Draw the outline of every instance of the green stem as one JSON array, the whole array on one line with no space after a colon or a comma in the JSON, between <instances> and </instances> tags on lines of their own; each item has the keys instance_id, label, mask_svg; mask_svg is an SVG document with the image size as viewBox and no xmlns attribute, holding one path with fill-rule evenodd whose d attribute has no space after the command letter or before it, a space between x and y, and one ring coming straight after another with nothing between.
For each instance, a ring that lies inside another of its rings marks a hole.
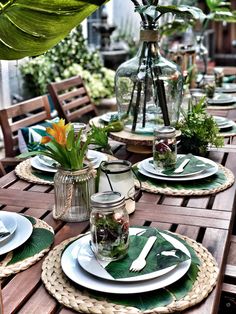
<instances>
[{"instance_id":1,"label":"green stem","mask_svg":"<svg viewBox=\"0 0 236 314\"><path fill-rule=\"evenodd\" d=\"M133 119L132 128L132 132L134 132L135 131L137 122L139 109L140 105L141 95L142 83L139 81L137 85L137 95L135 109L133 113L134 118Z\"/></svg>"}]
</instances>

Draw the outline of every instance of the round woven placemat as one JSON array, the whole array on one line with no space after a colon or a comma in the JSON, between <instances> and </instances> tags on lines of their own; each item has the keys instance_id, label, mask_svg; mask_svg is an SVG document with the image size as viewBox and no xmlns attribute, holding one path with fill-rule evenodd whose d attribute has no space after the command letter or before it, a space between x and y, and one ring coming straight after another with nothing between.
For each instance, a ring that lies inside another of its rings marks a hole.
<instances>
[{"instance_id":1,"label":"round woven placemat","mask_svg":"<svg viewBox=\"0 0 236 314\"><path fill-rule=\"evenodd\" d=\"M214 287L216 283L218 275L218 269L217 264L213 256L202 245L191 239L184 236L177 235L186 241L194 250L201 262L201 264L197 278L191 290L184 297L179 300L175 300L170 304L164 307L160 307L149 310L142 311L134 307L129 307L112 303L105 300L98 300L90 297L88 290L84 289L81 291L73 285L63 272L61 268L61 255L66 246L72 241L79 237L76 237L68 239L56 246L48 255L42 265L42 279L49 293L56 298L58 302L81 313L106 314L121 314L160 313L171 313L184 310L200 302L207 297Z\"/></svg>"},{"instance_id":2,"label":"round woven placemat","mask_svg":"<svg viewBox=\"0 0 236 314\"><path fill-rule=\"evenodd\" d=\"M33 183L42 184L53 185L53 181L47 180L39 177L35 175L32 171L32 169L30 159L26 159L17 165L15 169L15 172L18 177L29 182Z\"/></svg>"},{"instance_id":3,"label":"round woven placemat","mask_svg":"<svg viewBox=\"0 0 236 314\"><path fill-rule=\"evenodd\" d=\"M221 185L215 188L203 189L204 188L194 189L185 188L179 189L175 188L172 186L168 185L168 181L165 181L165 187L158 186L153 184L147 179L147 181L141 181L142 185L142 190L153 193L157 193L174 196L197 196L214 194L224 190L230 187L234 182L234 176L231 170L222 166L223 165L217 165L219 166L219 170L223 171L226 178L226 181ZM135 179L135 184L138 188L140 186L139 182ZM181 184L181 182L177 182L175 183Z\"/></svg>"},{"instance_id":4,"label":"round woven placemat","mask_svg":"<svg viewBox=\"0 0 236 314\"><path fill-rule=\"evenodd\" d=\"M0 262L0 279L6 277L11 276L9 275L15 274L28 268L42 258L50 249L50 247L48 247L37 254L33 256L27 258L22 261L9 265L7 265L8 263L11 259L13 254L12 251L8 253L4 259ZM36 222L33 226L35 228L41 228L46 229L53 233L54 235L54 231L53 228L43 221L34 217L33 217Z\"/></svg>"}]
</instances>

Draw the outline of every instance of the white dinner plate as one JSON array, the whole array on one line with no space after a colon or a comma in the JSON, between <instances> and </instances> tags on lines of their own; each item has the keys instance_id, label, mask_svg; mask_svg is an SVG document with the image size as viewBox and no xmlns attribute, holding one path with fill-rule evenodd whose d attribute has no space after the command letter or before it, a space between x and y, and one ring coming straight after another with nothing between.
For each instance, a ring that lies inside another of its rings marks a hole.
<instances>
[{"instance_id":1,"label":"white dinner plate","mask_svg":"<svg viewBox=\"0 0 236 314\"><path fill-rule=\"evenodd\" d=\"M82 243L81 237L68 246L63 253L61 259L61 266L66 276L76 283L89 289L90 289L107 293L124 294L142 293L143 292L151 291L165 287L175 282L181 278L188 270L191 264L191 259L188 260L181 263L174 269L168 273L162 276L153 279L142 281L126 282L106 280L92 275L83 269L79 264L77 258ZM167 240L177 247L181 242L169 235L162 234ZM139 228L130 228L130 230L134 229L134 232L137 233L144 230ZM190 254L185 246L185 250L184 252L190 256ZM87 240L85 237L85 243Z\"/></svg>"},{"instance_id":2,"label":"white dinner plate","mask_svg":"<svg viewBox=\"0 0 236 314\"><path fill-rule=\"evenodd\" d=\"M34 157L33 156L30 160L31 162L31 166L36 169L44 172L55 173L56 173L57 169L57 168L50 166L48 166L42 163L38 155Z\"/></svg>"},{"instance_id":3,"label":"white dinner plate","mask_svg":"<svg viewBox=\"0 0 236 314\"><path fill-rule=\"evenodd\" d=\"M222 94L215 94L213 98L212 99L208 98L207 102L209 103L207 104L220 105L224 105L231 104L236 102L236 98L231 96L232 95Z\"/></svg>"},{"instance_id":4,"label":"white dinner plate","mask_svg":"<svg viewBox=\"0 0 236 314\"><path fill-rule=\"evenodd\" d=\"M113 116L117 116L118 114L118 112L116 111L112 112L108 112L102 115L101 115L100 119L105 122L109 123L112 117Z\"/></svg>"},{"instance_id":5,"label":"white dinner plate","mask_svg":"<svg viewBox=\"0 0 236 314\"><path fill-rule=\"evenodd\" d=\"M218 125L218 128L221 130L231 128L236 126L236 123L232 120L228 120L228 122L226 124L222 125Z\"/></svg>"},{"instance_id":6,"label":"white dinner plate","mask_svg":"<svg viewBox=\"0 0 236 314\"><path fill-rule=\"evenodd\" d=\"M236 84L232 83L224 83L222 87L218 87L217 86L216 91L224 93L235 93L236 91Z\"/></svg>"},{"instance_id":7,"label":"white dinner plate","mask_svg":"<svg viewBox=\"0 0 236 314\"><path fill-rule=\"evenodd\" d=\"M28 240L32 233L33 229L32 223L25 217L19 214L15 213L8 213L10 214L15 218L17 225L17 227L15 231L12 235L10 240L9 240L3 245L0 246L0 255L5 254L13 250L21 245Z\"/></svg>"},{"instance_id":8,"label":"white dinner plate","mask_svg":"<svg viewBox=\"0 0 236 314\"><path fill-rule=\"evenodd\" d=\"M202 157L198 156L197 158L203 161L212 165L212 167L194 175L190 175L185 177L171 177L160 175L154 174L147 171L143 166L143 161L138 164L138 171L142 174L147 177L153 178L158 180L171 181L188 181L202 179L211 176L217 172L218 170L218 165L213 161L209 159Z\"/></svg>"},{"instance_id":9,"label":"white dinner plate","mask_svg":"<svg viewBox=\"0 0 236 314\"><path fill-rule=\"evenodd\" d=\"M110 262L100 261L98 262L91 248L90 243L90 234L86 235L88 236L82 237L78 244L80 248L78 255L78 261L81 267L89 273L100 278L109 280L126 282L130 282L146 280L156 278L165 274L173 270L178 265L174 265L148 274L142 275L138 275L134 277L123 278L119 278L115 279L104 269ZM181 250L188 255L186 248L182 243L178 241L178 247L175 246L176 242L172 244L177 248ZM130 228L130 234L133 234L134 228ZM165 234L161 233L164 238ZM172 243L172 238L170 242Z\"/></svg>"},{"instance_id":10,"label":"white dinner plate","mask_svg":"<svg viewBox=\"0 0 236 314\"><path fill-rule=\"evenodd\" d=\"M213 116L213 117L215 121L218 126L218 127L223 125L227 124L229 120L227 118L219 116Z\"/></svg>"},{"instance_id":11,"label":"white dinner plate","mask_svg":"<svg viewBox=\"0 0 236 314\"><path fill-rule=\"evenodd\" d=\"M11 236L15 231L17 227L17 223L15 218L11 213L4 211L0 211L0 219L6 228L8 230L9 234L3 237L0 237L0 243L3 242L4 242L11 237Z\"/></svg>"},{"instance_id":12,"label":"white dinner plate","mask_svg":"<svg viewBox=\"0 0 236 314\"><path fill-rule=\"evenodd\" d=\"M98 168L100 165L101 161L106 161L108 158L106 154L97 151L89 150L88 151L88 158L91 159L91 163L92 163L94 168ZM38 155L32 158L31 159L31 166L41 171L52 173L56 173L57 169L57 168L51 166L47 166L47 165L42 163Z\"/></svg>"},{"instance_id":13,"label":"white dinner plate","mask_svg":"<svg viewBox=\"0 0 236 314\"><path fill-rule=\"evenodd\" d=\"M140 162L143 169L148 172L155 175L167 177L172 178L177 178L190 176L198 174L204 171L206 169L202 169L194 171L193 171L190 173L185 173L175 174L167 175L159 171L155 168L153 163L150 162L153 161L153 157L150 157ZM179 158L183 157L184 155L179 154L178 157Z\"/></svg>"}]
</instances>

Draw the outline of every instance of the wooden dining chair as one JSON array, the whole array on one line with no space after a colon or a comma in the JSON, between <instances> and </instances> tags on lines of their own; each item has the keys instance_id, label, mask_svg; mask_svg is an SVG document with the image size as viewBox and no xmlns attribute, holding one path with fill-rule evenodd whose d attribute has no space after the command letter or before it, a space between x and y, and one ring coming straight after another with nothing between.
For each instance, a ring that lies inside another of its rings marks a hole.
<instances>
[{"instance_id":1,"label":"wooden dining chair","mask_svg":"<svg viewBox=\"0 0 236 314\"><path fill-rule=\"evenodd\" d=\"M52 99L55 107L58 112L59 117L64 118L66 122L83 122L87 123L89 120L91 118L98 115L97 107L92 102L82 79L79 75L68 79L65 79L59 82L53 82L48 85L48 89Z\"/></svg>"},{"instance_id":2,"label":"wooden dining chair","mask_svg":"<svg viewBox=\"0 0 236 314\"><path fill-rule=\"evenodd\" d=\"M0 124L2 129L4 141L5 151L5 157L14 157L19 154L18 137L18 130L24 127L27 127L41 123L46 119L51 119L50 110L50 106L48 101L48 97L45 95L21 102L6 108L0 110ZM3 164L5 159L2 159Z\"/></svg>"}]
</instances>

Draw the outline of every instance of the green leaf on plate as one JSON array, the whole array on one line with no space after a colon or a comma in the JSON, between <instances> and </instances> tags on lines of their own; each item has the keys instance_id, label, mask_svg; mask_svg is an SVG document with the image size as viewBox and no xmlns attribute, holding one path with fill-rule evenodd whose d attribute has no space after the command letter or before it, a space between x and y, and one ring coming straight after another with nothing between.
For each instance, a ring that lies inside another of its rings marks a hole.
<instances>
[{"instance_id":1,"label":"green leaf on plate","mask_svg":"<svg viewBox=\"0 0 236 314\"><path fill-rule=\"evenodd\" d=\"M35 255L39 253L43 250L49 247L50 247L54 240L54 234L48 230L43 228L33 228L33 230L32 234L28 240L23 244L19 247L14 250L13 251L13 256L11 260L9 261L7 265L10 265L18 262Z\"/></svg>"},{"instance_id":2,"label":"green leaf on plate","mask_svg":"<svg viewBox=\"0 0 236 314\"><path fill-rule=\"evenodd\" d=\"M105 267L106 271L114 278L125 278L134 277L138 275L143 275L147 274L175 265L177 265L183 261L184 261L190 258L183 252L177 249L160 234L156 228L156 233L157 239L154 244L146 259L147 262L145 267L141 271L137 273L128 271L133 261L137 258L141 251L147 241L148 237L144 235L138 235L140 236L132 235L130 236L129 247L128 253L122 260L111 262ZM166 254L175 253L175 256L163 255L164 253Z\"/></svg>"}]
</instances>

